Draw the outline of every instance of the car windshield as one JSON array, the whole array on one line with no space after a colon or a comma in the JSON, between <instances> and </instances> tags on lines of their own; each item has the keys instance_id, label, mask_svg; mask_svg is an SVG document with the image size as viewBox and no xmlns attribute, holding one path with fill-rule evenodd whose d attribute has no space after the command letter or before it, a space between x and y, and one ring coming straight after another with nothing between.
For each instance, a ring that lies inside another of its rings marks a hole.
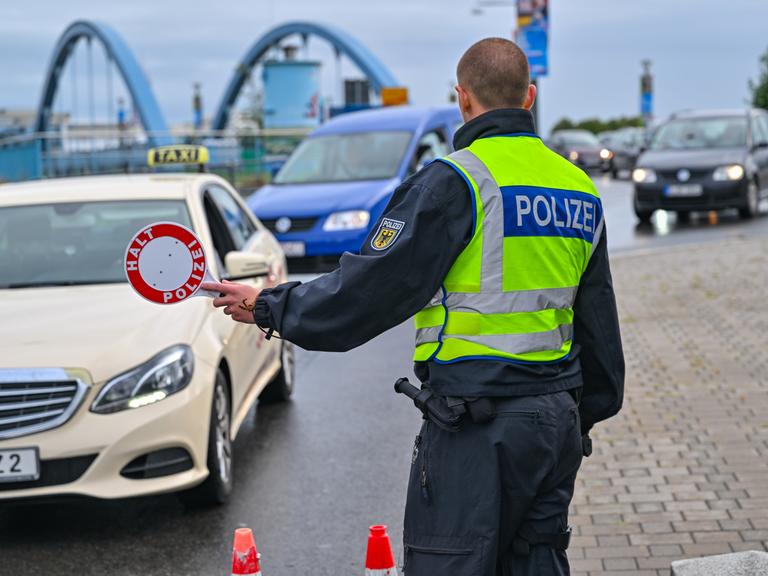
<instances>
[{"instance_id":1,"label":"car windshield","mask_svg":"<svg viewBox=\"0 0 768 576\"><path fill-rule=\"evenodd\" d=\"M601 145L599 140L593 133L584 131L585 132L562 132L558 135L562 140L563 143L568 146L594 146L596 147Z\"/></svg>"},{"instance_id":2,"label":"car windshield","mask_svg":"<svg viewBox=\"0 0 768 576\"><path fill-rule=\"evenodd\" d=\"M350 133L311 137L303 141L276 176L273 183L280 184L319 183L387 179L396 176L409 143L413 135L409 132L382 131L373 132Z\"/></svg>"},{"instance_id":3,"label":"car windshield","mask_svg":"<svg viewBox=\"0 0 768 576\"><path fill-rule=\"evenodd\" d=\"M672 120L660 126L656 131L650 147L655 150L674 150L728 148L738 148L745 147L747 143L747 117L734 117L707 117L678 119Z\"/></svg>"},{"instance_id":4,"label":"car windshield","mask_svg":"<svg viewBox=\"0 0 768 576\"><path fill-rule=\"evenodd\" d=\"M0 207L0 289L32 287L78 285L126 282L123 261L128 243L135 233L148 224L160 221L172 221L190 227L189 214L184 200L143 200L139 201L103 201L62 203Z\"/></svg>"}]
</instances>

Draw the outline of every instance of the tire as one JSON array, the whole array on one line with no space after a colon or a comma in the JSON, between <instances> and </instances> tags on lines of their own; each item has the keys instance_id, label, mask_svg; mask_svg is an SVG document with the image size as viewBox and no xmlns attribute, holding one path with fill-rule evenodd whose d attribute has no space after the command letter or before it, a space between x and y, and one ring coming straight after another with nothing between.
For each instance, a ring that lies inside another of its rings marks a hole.
<instances>
[{"instance_id":1,"label":"tire","mask_svg":"<svg viewBox=\"0 0 768 576\"><path fill-rule=\"evenodd\" d=\"M652 216L655 210L646 210L640 209L637 203L636 195L633 200L633 205L634 211L641 224L649 224Z\"/></svg>"},{"instance_id":2,"label":"tire","mask_svg":"<svg viewBox=\"0 0 768 576\"><path fill-rule=\"evenodd\" d=\"M687 210L677 210L676 213L678 223L686 223L690 222L691 218L691 212Z\"/></svg>"},{"instance_id":3,"label":"tire","mask_svg":"<svg viewBox=\"0 0 768 576\"><path fill-rule=\"evenodd\" d=\"M208 435L207 464L209 475L200 485L178 494L180 500L188 507L207 507L225 504L229 499L232 489L232 449L230 433L231 421L231 400L226 378L220 368L216 375L211 405L209 433Z\"/></svg>"},{"instance_id":4,"label":"tire","mask_svg":"<svg viewBox=\"0 0 768 576\"><path fill-rule=\"evenodd\" d=\"M759 201L759 189L756 181L752 180L748 184L745 199L745 205L739 208L739 216L743 219L751 219L758 215Z\"/></svg>"},{"instance_id":5,"label":"tire","mask_svg":"<svg viewBox=\"0 0 768 576\"><path fill-rule=\"evenodd\" d=\"M283 340L281 350L281 366L279 371L270 383L264 388L259 397L259 401L267 404L283 402L289 400L294 390L295 376L294 345L289 342Z\"/></svg>"}]
</instances>

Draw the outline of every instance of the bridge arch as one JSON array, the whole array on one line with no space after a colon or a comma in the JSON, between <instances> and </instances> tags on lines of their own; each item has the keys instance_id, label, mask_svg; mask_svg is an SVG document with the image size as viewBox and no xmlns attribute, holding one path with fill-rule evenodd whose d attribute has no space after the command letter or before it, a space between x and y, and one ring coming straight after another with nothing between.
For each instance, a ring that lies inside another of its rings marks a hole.
<instances>
[{"instance_id":1,"label":"bridge arch","mask_svg":"<svg viewBox=\"0 0 768 576\"><path fill-rule=\"evenodd\" d=\"M81 20L74 22L67 27L58 40L47 70L41 101L38 108L35 126L36 132L43 132L47 130L52 111L53 104L62 71L76 44L81 38L96 39L102 43L109 56L117 66L128 89L150 143L155 144L166 143L168 130L167 125L147 79L132 51L119 34L111 26L98 22Z\"/></svg>"},{"instance_id":2,"label":"bridge arch","mask_svg":"<svg viewBox=\"0 0 768 576\"><path fill-rule=\"evenodd\" d=\"M338 53L345 54L366 74L374 91L378 94L382 88L399 85L394 76L378 58L359 41L341 29L328 25L305 22L290 22L271 29L253 44L237 67L226 89L213 120L212 128L216 130L224 130L229 122L230 113L251 70L270 49L286 37L295 34L300 34L305 38L311 35L320 37L332 44Z\"/></svg>"}]
</instances>

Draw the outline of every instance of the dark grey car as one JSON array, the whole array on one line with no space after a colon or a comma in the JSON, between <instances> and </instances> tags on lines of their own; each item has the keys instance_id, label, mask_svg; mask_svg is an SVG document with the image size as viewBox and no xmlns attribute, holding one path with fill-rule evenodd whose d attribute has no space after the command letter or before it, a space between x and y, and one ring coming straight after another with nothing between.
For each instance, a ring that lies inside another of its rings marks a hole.
<instances>
[{"instance_id":1,"label":"dark grey car","mask_svg":"<svg viewBox=\"0 0 768 576\"><path fill-rule=\"evenodd\" d=\"M768 196L768 113L762 109L736 110L690 111L674 115L655 130L648 150L639 157L632 176L635 184L634 203L635 213L641 222L648 222L656 209L674 210L683 221L694 211L737 208L742 219L757 216L760 200Z\"/></svg>"}]
</instances>

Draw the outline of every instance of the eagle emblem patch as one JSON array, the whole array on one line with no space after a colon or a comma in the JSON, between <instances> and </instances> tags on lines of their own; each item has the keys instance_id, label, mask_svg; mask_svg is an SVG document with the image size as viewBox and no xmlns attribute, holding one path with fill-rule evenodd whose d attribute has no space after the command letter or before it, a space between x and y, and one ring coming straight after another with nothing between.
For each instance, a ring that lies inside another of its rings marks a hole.
<instances>
[{"instance_id":1,"label":"eagle emblem patch","mask_svg":"<svg viewBox=\"0 0 768 576\"><path fill-rule=\"evenodd\" d=\"M371 241L371 246L374 250L381 251L387 249L395 242L405 225L405 222L387 218L383 218L379 226Z\"/></svg>"}]
</instances>

